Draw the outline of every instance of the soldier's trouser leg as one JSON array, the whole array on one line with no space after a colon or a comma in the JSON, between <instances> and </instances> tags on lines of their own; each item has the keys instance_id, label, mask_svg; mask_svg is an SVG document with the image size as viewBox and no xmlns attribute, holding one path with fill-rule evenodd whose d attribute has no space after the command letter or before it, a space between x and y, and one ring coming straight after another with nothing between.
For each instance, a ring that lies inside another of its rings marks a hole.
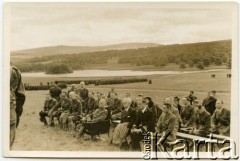
<instances>
[{"instance_id":1,"label":"soldier's trouser leg","mask_svg":"<svg viewBox=\"0 0 240 161\"><path fill-rule=\"evenodd\" d=\"M73 120L74 116L69 116L68 119L68 126L70 131L72 132L75 128L75 123L74 125Z\"/></svg>"},{"instance_id":2,"label":"soldier's trouser leg","mask_svg":"<svg viewBox=\"0 0 240 161\"><path fill-rule=\"evenodd\" d=\"M50 126L52 123L54 126L54 122L53 118L57 113L57 111L52 112L49 116L49 122Z\"/></svg>"},{"instance_id":3,"label":"soldier's trouser leg","mask_svg":"<svg viewBox=\"0 0 240 161\"><path fill-rule=\"evenodd\" d=\"M67 128L67 123L69 114L66 112L62 112L62 113L60 117L60 122L63 129L66 130Z\"/></svg>"},{"instance_id":4,"label":"soldier's trouser leg","mask_svg":"<svg viewBox=\"0 0 240 161\"><path fill-rule=\"evenodd\" d=\"M16 126L16 115L15 108L10 105L11 106L10 111L10 147L11 147L13 143L15 138Z\"/></svg>"},{"instance_id":5,"label":"soldier's trouser leg","mask_svg":"<svg viewBox=\"0 0 240 161\"><path fill-rule=\"evenodd\" d=\"M130 134L131 138L131 146L133 151L141 151L140 141L143 140L143 135L142 134L132 133Z\"/></svg>"},{"instance_id":6,"label":"soldier's trouser leg","mask_svg":"<svg viewBox=\"0 0 240 161\"><path fill-rule=\"evenodd\" d=\"M49 115L45 112L43 111L42 111L39 113L40 117L40 121L44 123L45 125L49 125L47 123L47 121L45 117Z\"/></svg>"}]
</instances>

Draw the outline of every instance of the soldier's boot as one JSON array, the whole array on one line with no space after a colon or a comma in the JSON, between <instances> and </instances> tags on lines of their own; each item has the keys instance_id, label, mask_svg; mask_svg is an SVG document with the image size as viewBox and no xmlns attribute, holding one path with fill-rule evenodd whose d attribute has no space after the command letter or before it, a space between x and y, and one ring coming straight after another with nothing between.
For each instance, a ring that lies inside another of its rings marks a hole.
<instances>
[{"instance_id":1,"label":"soldier's boot","mask_svg":"<svg viewBox=\"0 0 240 161\"><path fill-rule=\"evenodd\" d=\"M54 125L55 127L54 122L52 122L48 125L51 127L54 127Z\"/></svg>"},{"instance_id":2,"label":"soldier's boot","mask_svg":"<svg viewBox=\"0 0 240 161\"><path fill-rule=\"evenodd\" d=\"M47 121L45 117L44 118L43 116L42 121L46 127L48 125Z\"/></svg>"}]
</instances>

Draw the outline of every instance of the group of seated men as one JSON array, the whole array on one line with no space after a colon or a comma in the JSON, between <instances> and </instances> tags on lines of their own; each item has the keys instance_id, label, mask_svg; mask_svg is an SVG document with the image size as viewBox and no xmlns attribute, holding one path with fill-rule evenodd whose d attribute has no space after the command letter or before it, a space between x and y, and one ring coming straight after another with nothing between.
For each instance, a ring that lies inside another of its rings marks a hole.
<instances>
[{"instance_id":1,"label":"group of seated men","mask_svg":"<svg viewBox=\"0 0 240 161\"><path fill-rule=\"evenodd\" d=\"M81 82L79 87L74 86L67 92L62 92L57 84L50 89L50 93L46 99L43 110L39 113L41 121L47 126L54 126L54 117L58 118L60 127L65 130L69 130L74 137L79 138L83 136L85 130L84 129L83 122L91 123L95 123L110 119L112 124L111 129L112 132L108 143L118 145L122 149L129 149L138 151L141 150L140 143L143 139L143 134L147 132L158 132L159 135L169 133L168 140L172 141L176 139L176 133L179 131L200 136L207 136L210 132L222 135L228 136L230 129L230 111L222 106L224 106L223 101L216 99L216 92L214 91L209 92L207 97L203 101L201 105L195 96L193 91L190 91L190 95L182 98L180 105L180 99L176 96L168 97L164 99L161 105L154 103L150 97L144 97L143 95L139 94L135 100L131 99L130 93L126 93L124 98L122 100L118 98L118 94L115 92L114 88L106 95L98 91L96 99L94 93L86 89L84 82ZM49 117L49 122L47 122L46 117Z\"/></svg>"}]
</instances>

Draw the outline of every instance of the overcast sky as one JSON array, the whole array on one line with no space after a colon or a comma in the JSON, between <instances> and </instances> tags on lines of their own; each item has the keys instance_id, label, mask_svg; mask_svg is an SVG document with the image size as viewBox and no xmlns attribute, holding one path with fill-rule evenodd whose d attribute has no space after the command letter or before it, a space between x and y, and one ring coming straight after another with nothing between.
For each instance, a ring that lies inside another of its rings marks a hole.
<instances>
[{"instance_id":1,"label":"overcast sky","mask_svg":"<svg viewBox=\"0 0 240 161\"><path fill-rule=\"evenodd\" d=\"M156 4L148 6L140 5L101 5L96 6L76 4L68 5L41 5L24 5L12 7L11 12L11 50L15 50L39 47L45 46L62 45L90 46L111 44L133 42L144 42L164 44L187 43L231 39L231 11L227 9L212 8L194 8L188 7L184 8L164 7Z\"/></svg>"}]
</instances>

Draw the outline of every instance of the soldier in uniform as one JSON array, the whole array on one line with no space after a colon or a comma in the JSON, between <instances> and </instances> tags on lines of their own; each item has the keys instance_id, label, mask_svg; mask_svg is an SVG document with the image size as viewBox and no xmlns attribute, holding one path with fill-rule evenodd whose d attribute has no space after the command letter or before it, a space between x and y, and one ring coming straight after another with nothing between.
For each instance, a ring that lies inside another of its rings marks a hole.
<instances>
[{"instance_id":1,"label":"soldier in uniform","mask_svg":"<svg viewBox=\"0 0 240 161\"><path fill-rule=\"evenodd\" d=\"M206 137L209 133L209 132L211 125L211 115L207 112L203 106L199 105L198 104L196 111L195 118L196 116L195 121L194 128L191 133L195 135Z\"/></svg>"},{"instance_id":2,"label":"soldier in uniform","mask_svg":"<svg viewBox=\"0 0 240 161\"><path fill-rule=\"evenodd\" d=\"M88 97L88 94L89 92L85 85L86 84L82 81L81 83L80 81L79 88L77 91L77 93L79 94L81 101L82 99L82 104L83 108L85 108Z\"/></svg>"},{"instance_id":3,"label":"soldier in uniform","mask_svg":"<svg viewBox=\"0 0 240 161\"><path fill-rule=\"evenodd\" d=\"M137 115L136 123L134 124L133 125L131 131L130 129L131 143L131 147L133 151L141 151L140 143L143 139L143 134L149 132L155 132L155 125L152 111L149 110L146 102L143 98L142 101L139 101L138 104L139 105Z\"/></svg>"},{"instance_id":4,"label":"soldier in uniform","mask_svg":"<svg viewBox=\"0 0 240 161\"><path fill-rule=\"evenodd\" d=\"M81 118L82 116L82 103L78 100L77 99L77 94L76 96L75 92L70 92L69 95L70 97L71 105L69 109L68 124L69 129L71 132L72 133L75 128L75 124L73 122L74 118L79 117Z\"/></svg>"},{"instance_id":5,"label":"soldier in uniform","mask_svg":"<svg viewBox=\"0 0 240 161\"><path fill-rule=\"evenodd\" d=\"M192 102L198 98L194 95L194 91L190 91L190 93L188 97L190 101L191 106L192 104Z\"/></svg>"},{"instance_id":6,"label":"soldier in uniform","mask_svg":"<svg viewBox=\"0 0 240 161\"><path fill-rule=\"evenodd\" d=\"M213 125L212 129L213 133L217 133L218 134L228 136L230 135L230 111L227 109L223 107L223 101L221 100L217 100L216 105L216 109L212 116L212 127Z\"/></svg>"},{"instance_id":7,"label":"soldier in uniform","mask_svg":"<svg viewBox=\"0 0 240 161\"><path fill-rule=\"evenodd\" d=\"M194 121L195 117L193 116L195 116L194 109L190 104L190 101L188 97L185 97L183 99L182 98L183 104L181 112L181 120L182 118L181 128L186 128L193 127L194 123L195 119Z\"/></svg>"},{"instance_id":8,"label":"soldier in uniform","mask_svg":"<svg viewBox=\"0 0 240 161\"><path fill-rule=\"evenodd\" d=\"M40 121L44 123L45 127L46 126L48 125L47 121L45 117L47 117L50 109L54 107L57 103L57 101L48 94L44 103L44 105L43 110L39 113L40 119Z\"/></svg>"},{"instance_id":9,"label":"soldier in uniform","mask_svg":"<svg viewBox=\"0 0 240 161\"><path fill-rule=\"evenodd\" d=\"M84 107L83 111L85 114L90 114L97 108L96 101L94 98L94 92L89 92L88 95L88 97L85 108Z\"/></svg>"},{"instance_id":10,"label":"soldier in uniform","mask_svg":"<svg viewBox=\"0 0 240 161\"><path fill-rule=\"evenodd\" d=\"M62 91L60 87L58 87L58 81L55 81L55 82L54 86L50 88L50 93L51 97L57 100L58 101L60 101L60 96Z\"/></svg>"},{"instance_id":11,"label":"soldier in uniform","mask_svg":"<svg viewBox=\"0 0 240 161\"><path fill-rule=\"evenodd\" d=\"M15 67L11 66L10 69L10 148L14 142L16 129L17 128L20 120L20 117L23 111L23 106L25 102L26 97L25 96L25 89L23 84L20 70Z\"/></svg>"},{"instance_id":12,"label":"soldier in uniform","mask_svg":"<svg viewBox=\"0 0 240 161\"><path fill-rule=\"evenodd\" d=\"M171 104L167 103L164 103L162 108L163 114L159 117L156 129L160 136L166 135L170 135L167 137L167 141L172 141L176 140L176 137L177 129L175 128L178 123L177 117L173 114L172 115Z\"/></svg>"},{"instance_id":13,"label":"soldier in uniform","mask_svg":"<svg viewBox=\"0 0 240 161\"><path fill-rule=\"evenodd\" d=\"M122 109L121 100L117 98L116 94L115 92L111 92L110 95L110 104L109 106L111 110L112 118L114 120L120 120L121 118L121 111Z\"/></svg>"},{"instance_id":14,"label":"soldier in uniform","mask_svg":"<svg viewBox=\"0 0 240 161\"><path fill-rule=\"evenodd\" d=\"M181 108L180 102L179 104L180 98L176 96L174 97L174 101L172 105L177 109L178 109L179 115L181 111L182 106Z\"/></svg>"},{"instance_id":15,"label":"soldier in uniform","mask_svg":"<svg viewBox=\"0 0 240 161\"><path fill-rule=\"evenodd\" d=\"M162 111L158 105L154 103L150 97L146 97L144 98L146 101L148 106L148 110L149 109L153 112L154 122L157 123L157 121L162 112Z\"/></svg>"},{"instance_id":16,"label":"soldier in uniform","mask_svg":"<svg viewBox=\"0 0 240 161\"><path fill-rule=\"evenodd\" d=\"M175 98L171 96L169 97L168 97L164 99L164 103L172 105L171 106L171 111L174 116L175 114L178 124L175 124L175 131L178 131L182 122L182 120L179 112L177 106L175 106L174 99Z\"/></svg>"},{"instance_id":17,"label":"soldier in uniform","mask_svg":"<svg viewBox=\"0 0 240 161\"><path fill-rule=\"evenodd\" d=\"M49 112L49 116L50 126L54 126L54 122L53 117L57 117L59 118L60 116L60 126L61 128L63 124L66 124L69 113L69 107L71 106L71 102L70 101L67 97L66 92L63 92L61 95L61 99L56 106L53 107Z\"/></svg>"},{"instance_id":18,"label":"soldier in uniform","mask_svg":"<svg viewBox=\"0 0 240 161\"><path fill-rule=\"evenodd\" d=\"M209 112L212 116L216 108L216 100L217 102L216 96L216 92L217 91L213 90L210 92L210 96L206 99L205 98L202 104L208 112Z\"/></svg>"},{"instance_id":19,"label":"soldier in uniform","mask_svg":"<svg viewBox=\"0 0 240 161\"><path fill-rule=\"evenodd\" d=\"M83 117L87 119L85 120L82 119L82 122L88 121L86 122L96 123L102 121L106 119L108 115L108 110L106 109L107 107L107 101L105 99L101 99L99 102L99 108L92 113L93 114L88 115L85 117ZM80 138L84 133L85 128L84 128L83 124L79 123L81 124L78 124L76 128L77 134L77 138Z\"/></svg>"}]
</instances>

